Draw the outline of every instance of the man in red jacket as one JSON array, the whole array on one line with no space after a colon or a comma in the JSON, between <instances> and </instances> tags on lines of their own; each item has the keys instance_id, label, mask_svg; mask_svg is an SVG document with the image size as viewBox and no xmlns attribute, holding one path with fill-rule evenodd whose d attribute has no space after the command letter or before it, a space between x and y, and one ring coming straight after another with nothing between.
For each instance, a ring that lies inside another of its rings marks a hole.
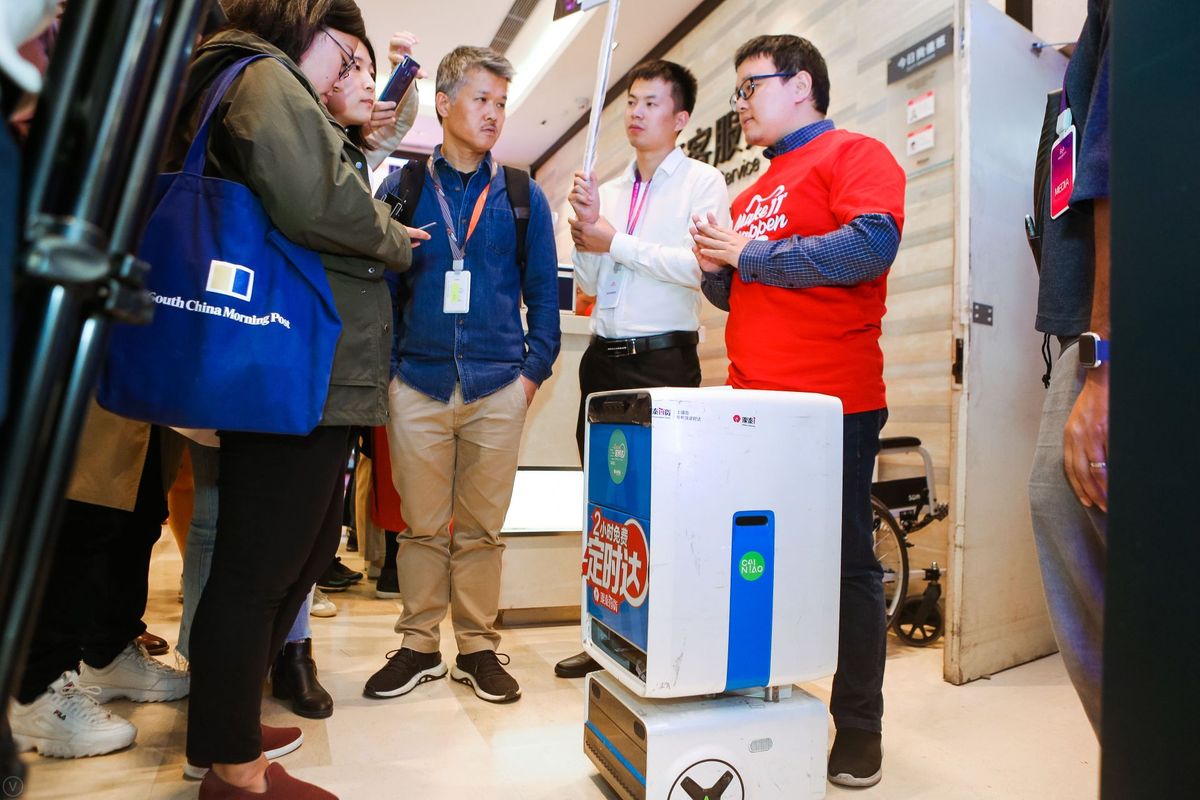
<instances>
[{"instance_id":1,"label":"man in red jacket","mask_svg":"<svg viewBox=\"0 0 1200 800\"><path fill-rule=\"evenodd\" d=\"M731 100L749 144L765 146L770 168L732 203L733 228L720 227L714 219L695 219L693 234L704 274L703 291L713 304L729 311L726 340L730 363L729 383L737 388L816 392L841 398L844 414L842 557L839 657L829 706L838 731L827 767L830 781L847 786L872 786L881 779L882 682L886 649L882 572L874 555L870 503L871 478L881 429L887 417L880 333L886 298L886 276L898 249L904 210L905 174L882 142L837 128L825 117L829 100L829 77L821 53L808 41L792 35L757 37L743 45L736 54L737 87Z\"/></svg>"}]
</instances>

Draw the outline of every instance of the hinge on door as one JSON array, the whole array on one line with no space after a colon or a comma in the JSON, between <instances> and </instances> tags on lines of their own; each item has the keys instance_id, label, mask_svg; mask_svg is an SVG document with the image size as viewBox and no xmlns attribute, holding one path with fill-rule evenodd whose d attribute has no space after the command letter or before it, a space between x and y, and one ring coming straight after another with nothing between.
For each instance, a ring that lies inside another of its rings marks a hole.
<instances>
[{"instance_id":1,"label":"hinge on door","mask_svg":"<svg viewBox=\"0 0 1200 800\"><path fill-rule=\"evenodd\" d=\"M990 326L993 325L994 311L993 306L979 303L973 303L972 310L972 322L978 324Z\"/></svg>"},{"instance_id":2,"label":"hinge on door","mask_svg":"<svg viewBox=\"0 0 1200 800\"><path fill-rule=\"evenodd\" d=\"M955 351L954 360L952 366L952 374L955 385L962 385L963 381L964 339L959 337L955 339Z\"/></svg>"}]
</instances>

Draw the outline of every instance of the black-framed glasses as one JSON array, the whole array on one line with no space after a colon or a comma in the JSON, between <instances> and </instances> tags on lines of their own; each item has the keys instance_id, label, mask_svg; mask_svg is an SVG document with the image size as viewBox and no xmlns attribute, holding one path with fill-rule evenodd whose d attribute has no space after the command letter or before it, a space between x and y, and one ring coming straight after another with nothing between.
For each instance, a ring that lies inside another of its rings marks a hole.
<instances>
[{"instance_id":1,"label":"black-framed glasses","mask_svg":"<svg viewBox=\"0 0 1200 800\"><path fill-rule=\"evenodd\" d=\"M337 79L339 82L345 79L353 70L356 63L353 52L348 50L343 44L326 29L321 30L334 43L344 56L341 69Z\"/></svg>"},{"instance_id":2,"label":"black-framed glasses","mask_svg":"<svg viewBox=\"0 0 1200 800\"><path fill-rule=\"evenodd\" d=\"M753 94L757 87L759 82L771 78L780 78L789 79L798 73L792 72L778 72L776 73L753 75L749 76L742 81L734 91L729 100L731 108L736 111L736 107L739 100L748 100Z\"/></svg>"}]
</instances>

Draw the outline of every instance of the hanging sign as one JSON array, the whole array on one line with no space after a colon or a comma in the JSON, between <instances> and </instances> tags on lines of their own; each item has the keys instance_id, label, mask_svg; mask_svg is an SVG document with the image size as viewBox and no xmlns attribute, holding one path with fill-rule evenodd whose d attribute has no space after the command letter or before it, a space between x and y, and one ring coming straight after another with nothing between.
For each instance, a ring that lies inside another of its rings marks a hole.
<instances>
[{"instance_id":1,"label":"hanging sign","mask_svg":"<svg viewBox=\"0 0 1200 800\"><path fill-rule=\"evenodd\" d=\"M892 56L888 61L887 72L887 84L891 84L904 79L913 73L951 54L954 41L954 29L952 24Z\"/></svg>"}]
</instances>

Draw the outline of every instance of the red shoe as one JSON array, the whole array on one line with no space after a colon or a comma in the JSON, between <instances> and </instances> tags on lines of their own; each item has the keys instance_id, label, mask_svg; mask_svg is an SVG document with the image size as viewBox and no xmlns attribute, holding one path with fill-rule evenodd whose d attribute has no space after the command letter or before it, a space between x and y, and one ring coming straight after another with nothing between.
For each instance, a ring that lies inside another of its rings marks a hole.
<instances>
[{"instance_id":1,"label":"red shoe","mask_svg":"<svg viewBox=\"0 0 1200 800\"><path fill-rule=\"evenodd\" d=\"M291 776L278 764L270 764L266 770L267 792L260 794L229 785L220 779L215 772L209 772L202 781L199 793L200 800L339 800L336 796L314 785L299 780Z\"/></svg>"},{"instance_id":2,"label":"red shoe","mask_svg":"<svg viewBox=\"0 0 1200 800\"><path fill-rule=\"evenodd\" d=\"M297 727L276 727L261 725L261 735L263 752L267 759L272 760L293 752L303 744L304 738L302 730ZM189 761L185 763L184 774L185 779L198 780L203 779L209 771L211 764L195 764Z\"/></svg>"}]
</instances>

